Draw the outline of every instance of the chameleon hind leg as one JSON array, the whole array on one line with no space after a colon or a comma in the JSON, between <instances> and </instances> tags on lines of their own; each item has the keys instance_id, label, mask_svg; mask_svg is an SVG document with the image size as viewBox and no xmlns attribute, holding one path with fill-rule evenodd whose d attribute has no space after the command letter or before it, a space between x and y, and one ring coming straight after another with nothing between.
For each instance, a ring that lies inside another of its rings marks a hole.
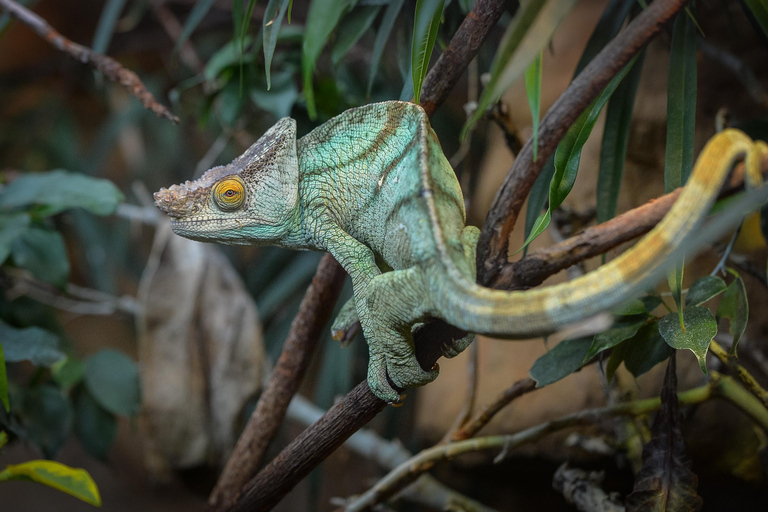
<instances>
[{"instance_id":1,"label":"chameleon hind leg","mask_svg":"<svg viewBox=\"0 0 768 512\"><path fill-rule=\"evenodd\" d=\"M376 395L389 402L399 401L400 395L388 382L387 377L398 387L402 389L421 386L433 381L438 375L438 369L424 370L419 364L415 355L415 348L411 332L414 324L424 320L429 315L432 308L425 277L422 270L416 266L408 269L383 273L371 280L367 294L368 310L371 316L371 331L365 333L369 344L370 357L368 379L369 384Z\"/></svg>"},{"instance_id":2,"label":"chameleon hind leg","mask_svg":"<svg viewBox=\"0 0 768 512\"><path fill-rule=\"evenodd\" d=\"M476 248L480 233L480 230L474 226L465 226L462 231L460 237L461 244L464 252L464 271L470 274L473 281L476 276ZM447 358L451 358L455 357L469 347L476 337L475 333L468 333L463 337L446 343L442 348L443 355Z\"/></svg>"}]
</instances>

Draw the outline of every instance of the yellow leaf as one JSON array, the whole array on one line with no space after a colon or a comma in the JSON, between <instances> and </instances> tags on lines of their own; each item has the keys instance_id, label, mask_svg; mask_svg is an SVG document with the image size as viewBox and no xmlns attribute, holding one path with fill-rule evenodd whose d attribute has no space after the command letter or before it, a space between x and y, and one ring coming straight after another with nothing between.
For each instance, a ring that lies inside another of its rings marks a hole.
<instances>
[{"instance_id":1,"label":"yellow leaf","mask_svg":"<svg viewBox=\"0 0 768 512\"><path fill-rule=\"evenodd\" d=\"M57 462L42 460L34 460L16 465L9 465L0 474L0 482L7 480L29 480L40 483L69 494L90 504L101 507L101 500L97 486L87 471L83 469L73 468Z\"/></svg>"}]
</instances>

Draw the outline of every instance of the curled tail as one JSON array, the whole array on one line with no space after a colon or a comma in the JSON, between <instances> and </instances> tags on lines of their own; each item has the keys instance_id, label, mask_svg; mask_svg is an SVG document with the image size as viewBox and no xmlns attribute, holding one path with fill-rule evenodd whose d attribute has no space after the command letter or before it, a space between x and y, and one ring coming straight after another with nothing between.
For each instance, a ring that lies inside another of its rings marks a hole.
<instances>
[{"instance_id":1,"label":"curled tail","mask_svg":"<svg viewBox=\"0 0 768 512\"><path fill-rule=\"evenodd\" d=\"M768 146L763 142L754 142L740 131L728 129L712 138L703 150L684 189L672 208L657 226L630 249L610 262L587 274L567 283L532 290L508 292L483 288L470 281L455 267L448 253L435 215L432 221L442 265L432 266L428 271L437 311L446 321L469 331L515 338L525 338L554 332L619 304L653 284L652 280L659 277L660 271L667 267L672 256L682 257L682 248L690 252L689 237L700 225L716 198L734 163L743 157L745 161L746 182L751 188L760 190L752 200L742 201L730 209L719 228L708 230L706 237L708 241L722 234L745 214L768 198L768 187L762 189L761 159L768 157Z\"/></svg>"}]
</instances>

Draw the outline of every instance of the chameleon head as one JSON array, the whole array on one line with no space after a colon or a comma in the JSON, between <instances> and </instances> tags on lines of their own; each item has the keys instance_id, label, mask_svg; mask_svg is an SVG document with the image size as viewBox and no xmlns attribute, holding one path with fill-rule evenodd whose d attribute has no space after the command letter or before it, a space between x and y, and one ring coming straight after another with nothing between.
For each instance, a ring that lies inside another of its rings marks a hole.
<instances>
[{"instance_id":1,"label":"chameleon head","mask_svg":"<svg viewBox=\"0 0 768 512\"><path fill-rule=\"evenodd\" d=\"M170 217L172 230L177 234L191 239L229 244L246 244L273 243L280 240L290 228L294 218L292 214L296 206L298 189L298 165L295 120L284 118L271 128L243 154L228 165L213 168L205 172L199 179L161 189L154 194L155 205Z\"/></svg>"}]
</instances>

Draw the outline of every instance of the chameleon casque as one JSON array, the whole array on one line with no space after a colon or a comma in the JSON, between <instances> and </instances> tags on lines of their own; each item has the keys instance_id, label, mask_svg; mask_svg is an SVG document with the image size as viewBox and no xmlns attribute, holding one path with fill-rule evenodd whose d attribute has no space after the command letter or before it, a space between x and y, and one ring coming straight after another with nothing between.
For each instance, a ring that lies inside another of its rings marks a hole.
<instances>
[{"instance_id":1,"label":"chameleon casque","mask_svg":"<svg viewBox=\"0 0 768 512\"><path fill-rule=\"evenodd\" d=\"M416 360L411 332L415 325L435 316L470 332L510 338L527 338L547 334L607 309L637 293L657 264L674 251L707 213L736 159L746 156L747 182L760 187L759 159L768 152L766 143L755 143L737 130L726 130L714 138L704 150L684 190L667 216L635 246L596 270L568 283L532 290L510 292L487 289L475 284L475 249L480 230L465 224L464 200L459 185L424 111L413 103L391 101L351 109L333 118L297 141L295 120L283 117L234 162L208 170L200 179L162 189L155 194L155 204L170 217L173 232L195 240L233 244L274 245L294 249L312 249L330 252L352 277L354 295L333 326L339 332L359 318L369 349L368 382L373 393L390 404L401 398L386 377L402 389L426 384L437 377L437 369L424 371ZM473 334L454 342L445 355L456 355L472 342Z\"/></svg>"}]
</instances>

